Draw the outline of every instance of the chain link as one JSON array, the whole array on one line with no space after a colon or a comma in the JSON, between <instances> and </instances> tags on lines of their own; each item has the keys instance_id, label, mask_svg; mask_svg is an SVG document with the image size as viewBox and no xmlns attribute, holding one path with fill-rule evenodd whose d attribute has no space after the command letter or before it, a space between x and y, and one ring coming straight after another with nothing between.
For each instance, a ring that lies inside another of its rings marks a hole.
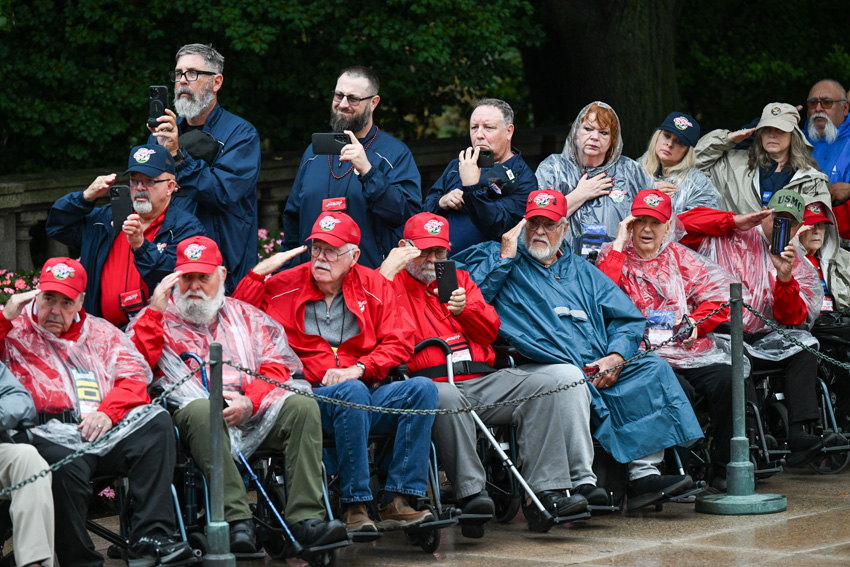
<instances>
[{"instance_id":1,"label":"chain link","mask_svg":"<svg viewBox=\"0 0 850 567\"><path fill-rule=\"evenodd\" d=\"M745 302L743 302L743 306L764 323L779 334L779 335L805 350L813 354L817 357L843 369L850 371L850 364L839 361L811 347L804 344L789 334L782 328L768 319L754 308Z\"/></svg>"},{"instance_id":2,"label":"chain link","mask_svg":"<svg viewBox=\"0 0 850 567\"><path fill-rule=\"evenodd\" d=\"M96 449L104 444L119 431L124 429L129 425L137 421L152 411L170 394L200 371L200 366L165 390L144 408L129 418L122 420L96 441L87 444L41 471L24 480L0 490L0 497L4 497L21 488L42 478L64 466L83 455Z\"/></svg>"}]
</instances>

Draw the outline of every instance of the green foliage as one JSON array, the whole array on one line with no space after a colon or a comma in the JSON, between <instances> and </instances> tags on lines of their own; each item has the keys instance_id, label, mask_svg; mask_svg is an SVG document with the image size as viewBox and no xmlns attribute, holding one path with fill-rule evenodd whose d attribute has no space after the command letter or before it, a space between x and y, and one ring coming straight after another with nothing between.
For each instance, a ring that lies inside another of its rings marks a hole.
<instances>
[{"instance_id":1,"label":"green foliage","mask_svg":"<svg viewBox=\"0 0 850 567\"><path fill-rule=\"evenodd\" d=\"M462 105L479 94L514 90L521 73L518 58L502 56L513 48L537 42L531 3L525 0L494 0L485 4L473 0L363 1L232 0L223 4L154 0L136 4L109 0L0 0L0 74L4 96L0 96L0 173L85 168L113 162L133 145L146 141L147 85L167 83L166 74L173 66L173 55L182 44L194 42L211 43L225 56L225 81L219 99L223 106L256 124L267 147L275 151L305 148L311 132L326 128L330 97L338 71L349 64L365 64L375 69L382 81L381 104L375 116L381 127L408 139L430 133L429 122L447 106Z\"/></svg>"}]
</instances>

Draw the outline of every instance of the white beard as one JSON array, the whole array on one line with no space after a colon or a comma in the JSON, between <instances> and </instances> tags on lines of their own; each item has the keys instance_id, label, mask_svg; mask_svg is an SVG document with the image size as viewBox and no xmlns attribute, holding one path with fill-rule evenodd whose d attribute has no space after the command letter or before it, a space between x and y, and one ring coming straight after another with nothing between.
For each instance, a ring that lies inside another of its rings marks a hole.
<instances>
[{"instance_id":1,"label":"white beard","mask_svg":"<svg viewBox=\"0 0 850 567\"><path fill-rule=\"evenodd\" d=\"M531 257L540 262L545 263L553 257L557 252L558 248L551 246L546 239L546 249L534 248L531 246L534 235L525 231L524 242L526 249Z\"/></svg>"},{"instance_id":2,"label":"white beard","mask_svg":"<svg viewBox=\"0 0 850 567\"><path fill-rule=\"evenodd\" d=\"M186 87L178 88L175 94L174 106L177 114L187 120L191 120L195 118L205 111L214 101L215 95L212 89L213 85L210 81L205 88L200 92L190 93ZM180 96L183 92L190 94L191 98L187 99Z\"/></svg>"},{"instance_id":3,"label":"white beard","mask_svg":"<svg viewBox=\"0 0 850 567\"><path fill-rule=\"evenodd\" d=\"M413 262L408 262L405 268L409 275L419 282L427 286L431 283L436 280L436 272L433 262L425 262L420 266L415 265Z\"/></svg>"},{"instance_id":4,"label":"white beard","mask_svg":"<svg viewBox=\"0 0 850 567\"><path fill-rule=\"evenodd\" d=\"M224 281L222 280L215 297L211 298L202 291L193 292L189 290L184 294L180 294L178 285L175 285L173 293L175 305L182 317L197 326L206 326L213 322L217 315L224 301ZM188 299L193 296L203 298L202 300Z\"/></svg>"},{"instance_id":5,"label":"white beard","mask_svg":"<svg viewBox=\"0 0 850 567\"><path fill-rule=\"evenodd\" d=\"M823 138L828 145L834 143L837 138L837 128L827 114L822 112L818 112L809 117L808 124L807 133L810 140L817 141ZM826 123L821 134L816 127L813 121L817 116L825 119Z\"/></svg>"}]
</instances>

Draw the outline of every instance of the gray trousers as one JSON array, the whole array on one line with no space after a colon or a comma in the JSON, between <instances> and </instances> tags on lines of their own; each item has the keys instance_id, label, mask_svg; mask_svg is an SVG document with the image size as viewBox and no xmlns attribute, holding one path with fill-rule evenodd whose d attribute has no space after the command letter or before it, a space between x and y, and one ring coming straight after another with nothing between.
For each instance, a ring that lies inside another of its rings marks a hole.
<instances>
[{"instance_id":1,"label":"gray trousers","mask_svg":"<svg viewBox=\"0 0 850 567\"><path fill-rule=\"evenodd\" d=\"M545 490L561 490L570 488L569 467L566 454L557 396L549 395L514 406L505 406L482 411L477 414L488 425L514 424L517 428L517 439L523 476L535 493ZM458 499L476 494L485 488L485 472L476 452L476 427L470 413L436 415L431 434L439 457ZM437 382L440 408L453 409L513 399L555 389L555 381L545 373L530 373L516 369L504 369L481 377L457 382L455 387L447 383Z\"/></svg>"},{"instance_id":2,"label":"gray trousers","mask_svg":"<svg viewBox=\"0 0 850 567\"><path fill-rule=\"evenodd\" d=\"M594 450L590 427L591 397L588 387L582 383L577 386L560 391L557 395L568 461L571 485L575 487L586 484L596 485L597 478L592 468L594 459ZM524 371L547 374L555 381L556 387L572 384L586 377L582 370L572 364L527 364L520 367Z\"/></svg>"}]
</instances>

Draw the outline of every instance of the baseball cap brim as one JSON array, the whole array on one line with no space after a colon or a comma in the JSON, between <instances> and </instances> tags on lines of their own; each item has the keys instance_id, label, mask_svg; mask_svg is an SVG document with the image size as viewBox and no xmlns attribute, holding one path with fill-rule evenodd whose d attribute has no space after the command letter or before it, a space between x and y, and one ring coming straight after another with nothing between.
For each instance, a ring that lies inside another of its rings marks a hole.
<instances>
[{"instance_id":1,"label":"baseball cap brim","mask_svg":"<svg viewBox=\"0 0 850 567\"><path fill-rule=\"evenodd\" d=\"M560 221L563 217L558 212L551 209L540 208L534 210L528 211L525 216L526 220L527 220L536 216L542 216L551 220L556 221Z\"/></svg>"},{"instance_id":2,"label":"baseball cap brim","mask_svg":"<svg viewBox=\"0 0 850 567\"><path fill-rule=\"evenodd\" d=\"M633 209L631 212L632 215L636 217L641 216L650 216L663 223L669 222L669 217L665 217L665 215L660 211L656 209L646 208L642 209Z\"/></svg>"},{"instance_id":3,"label":"baseball cap brim","mask_svg":"<svg viewBox=\"0 0 850 567\"><path fill-rule=\"evenodd\" d=\"M338 247L343 245L347 243L344 239L337 236L324 231L314 232L309 235L308 240L319 240L327 243L334 247Z\"/></svg>"},{"instance_id":4,"label":"baseball cap brim","mask_svg":"<svg viewBox=\"0 0 850 567\"><path fill-rule=\"evenodd\" d=\"M177 266L177 270L178 270L185 274L190 273L213 274L219 266L203 262L194 262L190 261Z\"/></svg>"},{"instance_id":5,"label":"baseball cap brim","mask_svg":"<svg viewBox=\"0 0 850 567\"><path fill-rule=\"evenodd\" d=\"M445 248L450 251L451 249L450 244L444 239L437 237L422 237L418 238L408 238L414 243L418 249L422 250L436 247Z\"/></svg>"},{"instance_id":6,"label":"baseball cap brim","mask_svg":"<svg viewBox=\"0 0 850 567\"><path fill-rule=\"evenodd\" d=\"M76 300L78 296L82 293L75 288L69 285L59 281L44 281L39 283L38 287L42 292L49 291L57 292L72 300Z\"/></svg>"},{"instance_id":7,"label":"baseball cap brim","mask_svg":"<svg viewBox=\"0 0 850 567\"><path fill-rule=\"evenodd\" d=\"M136 172L144 174L152 178L158 177L160 175L165 171L151 166L139 164L128 168L124 173L124 176L132 172Z\"/></svg>"}]
</instances>

